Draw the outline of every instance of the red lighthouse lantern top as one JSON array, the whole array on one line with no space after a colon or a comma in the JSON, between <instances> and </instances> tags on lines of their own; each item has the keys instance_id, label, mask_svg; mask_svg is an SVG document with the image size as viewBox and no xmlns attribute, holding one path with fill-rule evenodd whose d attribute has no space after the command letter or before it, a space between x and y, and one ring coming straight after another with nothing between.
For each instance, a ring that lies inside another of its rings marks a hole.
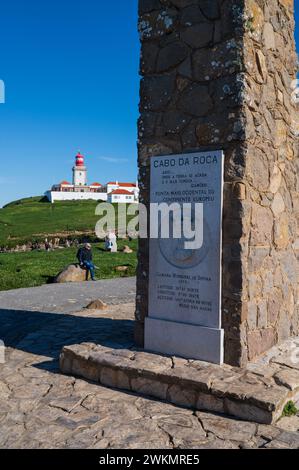
<instances>
[{"instance_id":1,"label":"red lighthouse lantern top","mask_svg":"<svg viewBox=\"0 0 299 470\"><path fill-rule=\"evenodd\" d=\"M76 156L76 166L84 166L84 157L80 152L80 150Z\"/></svg>"}]
</instances>

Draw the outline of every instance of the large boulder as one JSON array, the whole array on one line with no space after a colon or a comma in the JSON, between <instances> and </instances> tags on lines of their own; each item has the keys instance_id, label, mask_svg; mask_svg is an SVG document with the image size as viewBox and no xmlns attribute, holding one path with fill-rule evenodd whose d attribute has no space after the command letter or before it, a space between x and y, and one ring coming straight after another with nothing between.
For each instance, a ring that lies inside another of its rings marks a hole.
<instances>
[{"instance_id":1,"label":"large boulder","mask_svg":"<svg viewBox=\"0 0 299 470\"><path fill-rule=\"evenodd\" d=\"M86 270L83 269L78 265L73 264L68 266L55 277L54 282L57 283L77 282L81 282L86 280Z\"/></svg>"}]
</instances>

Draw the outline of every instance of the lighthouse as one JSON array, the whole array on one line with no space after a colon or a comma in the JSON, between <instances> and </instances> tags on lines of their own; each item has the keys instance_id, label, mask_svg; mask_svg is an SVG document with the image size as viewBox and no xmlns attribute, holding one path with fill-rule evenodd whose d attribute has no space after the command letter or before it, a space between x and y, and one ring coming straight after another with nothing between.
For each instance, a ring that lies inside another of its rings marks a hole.
<instances>
[{"instance_id":1,"label":"lighthouse","mask_svg":"<svg viewBox=\"0 0 299 470\"><path fill-rule=\"evenodd\" d=\"M87 170L84 163L84 157L79 151L77 155L76 156L75 165L73 168L73 184L75 187L78 186L86 186L87 184Z\"/></svg>"},{"instance_id":2,"label":"lighthouse","mask_svg":"<svg viewBox=\"0 0 299 470\"><path fill-rule=\"evenodd\" d=\"M72 184L65 179L59 183L52 186L45 194L48 200L52 203L56 201L90 200L99 201L107 201L113 203L138 203L139 193L138 182L134 183L125 183L117 181L109 182L105 185L95 182L91 184L87 185L87 169L85 165L84 157L79 150L75 158L75 163L72 169L73 173L73 179Z\"/></svg>"}]
</instances>

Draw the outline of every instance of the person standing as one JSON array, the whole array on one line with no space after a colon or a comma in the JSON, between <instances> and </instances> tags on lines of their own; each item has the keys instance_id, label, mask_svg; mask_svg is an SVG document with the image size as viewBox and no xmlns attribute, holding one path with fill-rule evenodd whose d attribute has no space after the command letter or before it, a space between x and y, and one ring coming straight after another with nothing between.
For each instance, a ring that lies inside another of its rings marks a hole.
<instances>
[{"instance_id":1,"label":"person standing","mask_svg":"<svg viewBox=\"0 0 299 470\"><path fill-rule=\"evenodd\" d=\"M48 240L48 238L46 238L45 241L45 249L47 252L50 251L50 244Z\"/></svg>"},{"instance_id":2,"label":"person standing","mask_svg":"<svg viewBox=\"0 0 299 470\"><path fill-rule=\"evenodd\" d=\"M90 280L95 281L95 267L93 263L93 258L91 246L88 242L85 245L78 250L77 257L81 268L86 269L86 280L88 280L89 272L92 279Z\"/></svg>"},{"instance_id":3,"label":"person standing","mask_svg":"<svg viewBox=\"0 0 299 470\"><path fill-rule=\"evenodd\" d=\"M117 240L116 235L114 232L110 232L106 235L105 240L105 247L106 251L108 251L112 253L115 252L117 252Z\"/></svg>"}]
</instances>

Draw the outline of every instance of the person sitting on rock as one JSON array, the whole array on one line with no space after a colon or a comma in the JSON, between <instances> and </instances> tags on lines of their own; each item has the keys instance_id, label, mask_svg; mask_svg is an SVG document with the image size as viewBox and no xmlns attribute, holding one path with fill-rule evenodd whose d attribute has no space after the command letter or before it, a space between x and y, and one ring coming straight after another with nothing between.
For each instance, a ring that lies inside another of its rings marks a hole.
<instances>
[{"instance_id":1,"label":"person sitting on rock","mask_svg":"<svg viewBox=\"0 0 299 470\"><path fill-rule=\"evenodd\" d=\"M88 242L85 245L78 250L77 257L79 261L80 265L82 269L86 269L87 273L86 274L86 280L88 280L89 272L92 279L90 280L95 281L95 267L93 263L93 260L91 246Z\"/></svg>"}]
</instances>

